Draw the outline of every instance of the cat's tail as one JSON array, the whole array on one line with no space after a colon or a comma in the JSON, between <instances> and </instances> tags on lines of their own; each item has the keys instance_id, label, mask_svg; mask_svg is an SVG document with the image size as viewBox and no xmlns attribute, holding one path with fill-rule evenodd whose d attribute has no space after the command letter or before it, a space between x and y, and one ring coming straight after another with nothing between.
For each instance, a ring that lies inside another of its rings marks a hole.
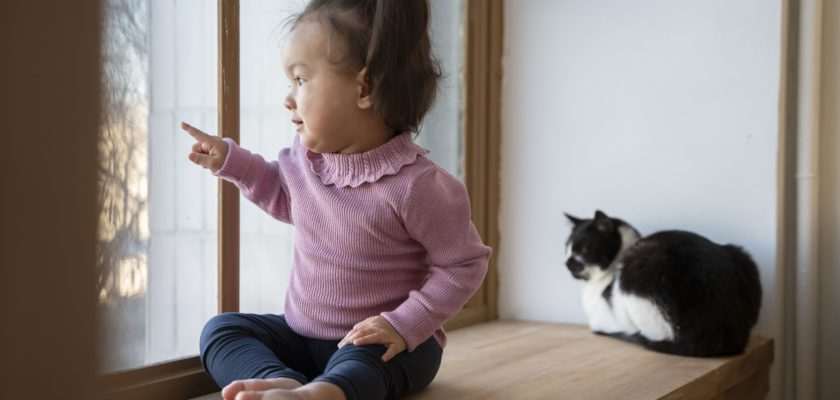
<instances>
[{"instance_id":1,"label":"cat's tail","mask_svg":"<svg viewBox=\"0 0 840 400\"><path fill-rule=\"evenodd\" d=\"M613 332L593 331L594 334L610 337L624 341L645 346L647 342L648 342L646 338L637 333L633 334L629 334L621 332Z\"/></svg>"},{"instance_id":2,"label":"cat's tail","mask_svg":"<svg viewBox=\"0 0 840 400\"><path fill-rule=\"evenodd\" d=\"M701 356L702 352L691 346L687 346L671 341L656 341L650 340L639 333L630 334L618 332L614 333L610 333L594 331L595 334L607 336L644 347L649 350L661 353L686 356Z\"/></svg>"},{"instance_id":3,"label":"cat's tail","mask_svg":"<svg viewBox=\"0 0 840 400\"><path fill-rule=\"evenodd\" d=\"M651 340L643 336L639 333L632 334L620 333L609 333L598 331L592 331L596 334L610 337L630 343L638 345L655 352L667 354L691 357L714 357L731 356L739 354L743 352L743 347L737 347L716 345L710 346L700 341L695 340L671 341L662 340L662 341Z\"/></svg>"},{"instance_id":4,"label":"cat's tail","mask_svg":"<svg viewBox=\"0 0 840 400\"><path fill-rule=\"evenodd\" d=\"M691 357L721 357L732 356L743 353L745 346L710 345L705 343L685 341L678 342L666 341L653 341L642 338L644 341L643 346L653 351L670 354Z\"/></svg>"}]
</instances>

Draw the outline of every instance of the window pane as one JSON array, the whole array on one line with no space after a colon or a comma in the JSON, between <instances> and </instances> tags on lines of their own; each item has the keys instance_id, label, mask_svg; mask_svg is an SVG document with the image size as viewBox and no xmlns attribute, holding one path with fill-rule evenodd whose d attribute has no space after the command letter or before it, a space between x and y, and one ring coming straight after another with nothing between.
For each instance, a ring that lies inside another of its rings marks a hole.
<instances>
[{"instance_id":1,"label":"window pane","mask_svg":"<svg viewBox=\"0 0 840 400\"><path fill-rule=\"evenodd\" d=\"M106 0L103 45L104 113L100 145L100 187L102 207L99 232L100 272L98 289L103 345L102 372L110 372L198 354L198 336L205 321L216 312L217 285L216 270L217 182L213 176L186 160L192 140L178 129L179 122L185 120L210 132L215 132L217 123L216 96L216 3L199 0Z\"/></svg>"},{"instance_id":2,"label":"window pane","mask_svg":"<svg viewBox=\"0 0 840 400\"><path fill-rule=\"evenodd\" d=\"M240 4L240 75L241 126L240 141L242 146L261 155L268 160L276 159L280 150L291 145L295 134L289 119L289 113L282 104L288 89L288 82L284 74L281 54L282 42L285 37L284 23L291 14L301 11L304 3L297 0L243 0ZM292 256L292 230L290 226L274 219L245 198L241 200L240 222L241 241L240 262L240 311L248 312L281 314L290 273Z\"/></svg>"},{"instance_id":3,"label":"window pane","mask_svg":"<svg viewBox=\"0 0 840 400\"><path fill-rule=\"evenodd\" d=\"M292 13L300 12L304 4L298 0L273 1L269 0L244 0L240 3L241 143L245 148L261 154L267 159L274 159L280 150L292 144L295 133L283 104L288 88L288 82L283 73L281 50L287 33L283 24ZM432 0L432 40L436 56L440 59L444 75L436 103L426 118L417 142L432 151L430 158L463 181L463 137L462 133L463 105L463 1ZM241 204L241 240L240 309L244 312L269 313L282 313L292 260L292 231L290 226L275 220L246 199Z\"/></svg>"},{"instance_id":4,"label":"window pane","mask_svg":"<svg viewBox=\"0 0 840 400\"><path fill-rule=\"evenodd\" d=\"M440 81L438 96L432 108L426 117L416 142L432 152L427 156L459 179L464 180L463 122L464 114L464 95L463 73L465 53L464 38L464 12L465 4L463 0L431 0L431 37L434 55L439 59L444 78Z\"/></svg>"}]
</instances>

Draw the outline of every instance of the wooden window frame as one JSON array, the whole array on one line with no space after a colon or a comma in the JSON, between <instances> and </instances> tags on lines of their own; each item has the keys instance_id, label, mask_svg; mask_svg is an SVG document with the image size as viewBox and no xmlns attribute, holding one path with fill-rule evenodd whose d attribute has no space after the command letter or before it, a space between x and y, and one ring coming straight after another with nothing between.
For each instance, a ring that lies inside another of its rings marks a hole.
<instances>
[{"instance_id":1,"label":"wooden window frame","mask_svg":"<svg viewBox=\"0 0 840 400\"><path fill-rule=\"evenodd\" d=\"M498 227L500 128L500 95L501 91L503 26L503 0L465 0L464 36L465 40L464 101L465 117L463 123L465 158L465 184L470 193L473 221L484 242L497 251L499 240ZM204 371L199 357L195 356L100 376L100 385L106 390L106 398L121 399L186 399L218 391L217 386ZM239 0L218 0L218 74L219 135L239 141ZM219 312L234 312L239 310L239 194L234 185L224 181L219 182L219 227L218 242ZM496 257L492 257L486 278L480 289L459 314L444 325L447 331L498 318L497 307L497 279Z\"/></svg>"},{"instance_id":2,"label":"wooden window frame","mask_svg":"<svg viewBox=\"0 0 840 400\"><path fill-rule=\"evenodd\" d=\"M485 243L497 252L499 240L498 225L499 193L500 123L503 32L503 0L466 0L465 23L464 111L465 184L470 195L473 222ZM495 255L490 261L487 275L481 287L460 313L445 324L445 329L451 330L498 318L497 305L498 280Z\"/></svg>"}]
</instances>

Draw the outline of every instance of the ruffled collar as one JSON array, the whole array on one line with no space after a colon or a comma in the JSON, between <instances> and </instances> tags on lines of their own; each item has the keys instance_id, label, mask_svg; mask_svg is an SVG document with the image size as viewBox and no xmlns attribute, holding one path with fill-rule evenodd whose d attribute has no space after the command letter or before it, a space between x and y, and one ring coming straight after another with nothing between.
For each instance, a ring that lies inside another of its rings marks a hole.
<instances>
[{"instance_id":1,"label":"ruffled collar","mask_svg":"<svg viewBox=\"0 0 840 400\"><path fill-rule=\"evenodd\" d=\"M320 179L323 184L339 187L357 187L365 183L372 183L385 176L397 174L402 167L414 163L418 157L427 154L429 151L417 145L412 141L410 132L405 132L394 137L384 144L366 152L351 154L329 153L317 153L305 150L311 169Z\"/></svg>"}]
</instances>

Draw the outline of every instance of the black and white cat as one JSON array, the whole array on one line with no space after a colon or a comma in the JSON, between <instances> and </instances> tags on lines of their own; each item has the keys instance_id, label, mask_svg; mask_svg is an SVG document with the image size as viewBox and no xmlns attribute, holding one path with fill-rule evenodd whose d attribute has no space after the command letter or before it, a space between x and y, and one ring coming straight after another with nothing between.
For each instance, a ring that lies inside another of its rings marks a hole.
<instances>
[{"instance_id":1,"label":"black and white cat","mask_svg":"<svg viewBox=\"0 0 840 400\"><path fill-rule=\"evenodd\" d=\"M574 226L566 244L568 269L575 278L585 281L583 289L583 305L593 332L617 337L637 343L655 351L688 356L721 356L741 353L747 344L751 330L758 318L762 293L758 270L753 260L742 248L732 245L719 245L697 234L684 231L662 231L642 238L637 230L623 220L609 217L599 210L592 219L582 219L566 214Z\"/></svg>"}]
</instances>

